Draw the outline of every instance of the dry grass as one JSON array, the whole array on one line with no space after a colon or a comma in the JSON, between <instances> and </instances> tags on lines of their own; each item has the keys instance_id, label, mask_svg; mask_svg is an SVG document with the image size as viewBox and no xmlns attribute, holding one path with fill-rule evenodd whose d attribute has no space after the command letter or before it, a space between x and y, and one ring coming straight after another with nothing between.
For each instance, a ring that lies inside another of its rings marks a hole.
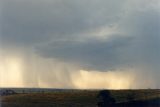
<instances>
[{"instance_id":1,"label":"dry grass","mask_svg":"<svg viewBox=\"0 0 160 107\"><path fill-rule=\"evenodd\" d=\"M78 90L76 91L59 92L43 93L37 93L23 94L19 94L7 96L3 96L2 99L2 103L3 101L2 107L96 107L97 100L96 97L99 91L90 91ZM128 96L133 95L133 100L147 100L156 98L160 98L160 90L116 90L110 90L111 94L116 100L116 102L127 102L128 100Z\"/></svg>"}]
</instances>

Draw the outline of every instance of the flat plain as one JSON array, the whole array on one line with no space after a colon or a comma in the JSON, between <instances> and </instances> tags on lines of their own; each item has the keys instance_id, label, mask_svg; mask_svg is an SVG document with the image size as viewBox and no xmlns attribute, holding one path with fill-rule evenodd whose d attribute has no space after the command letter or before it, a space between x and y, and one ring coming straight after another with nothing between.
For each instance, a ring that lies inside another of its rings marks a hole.
<instances>
[{"instance_id":1,"label":"flat plain","mask_svg":"<svg viewBox=\"0 0 160 107\"><path fill-rule=\"evenodd\" d=\"M100 91L101 90L55 90L39 89L41 90L35 89L12 89L18 92L16 93L18 94L9 95L5 96L1 96L1 99L2 107L97 107L97 96ZM128 107L130 106L126 106L127 104L129 105L133 105L137 104L141 107L160 107L160 89L142 89L140 90L109 90L111 94L111 95L116 101L117 106L121 107L123 104L123 107ZM37 91L32 91L35 90Z\"/></svg>"}]
</instances>

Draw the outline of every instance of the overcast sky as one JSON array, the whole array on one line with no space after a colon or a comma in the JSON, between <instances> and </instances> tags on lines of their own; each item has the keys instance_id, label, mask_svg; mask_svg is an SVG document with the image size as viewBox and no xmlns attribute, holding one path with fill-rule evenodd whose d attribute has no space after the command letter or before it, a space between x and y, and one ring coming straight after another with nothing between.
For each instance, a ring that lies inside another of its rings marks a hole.
<instances>
[{"instance_id":1,"label":"overcast sky","mask_svg":"<svg viewBox=\"0 0 160 107\"><path fill-rule=\"evenodd\" d=\"M0 0L0 75L0 87L30 87L75 88L160 88L159 78L160 72L160 13L160 4L159 0ZM97 81L92 79L97 78Z\"/></svg>"}]
</instances>

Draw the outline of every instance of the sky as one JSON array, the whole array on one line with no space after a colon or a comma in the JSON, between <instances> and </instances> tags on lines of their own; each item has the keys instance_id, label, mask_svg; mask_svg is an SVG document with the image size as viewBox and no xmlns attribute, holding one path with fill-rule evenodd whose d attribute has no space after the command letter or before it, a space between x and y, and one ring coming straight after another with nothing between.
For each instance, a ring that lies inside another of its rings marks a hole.
<instances>
[{"instance_id":1,"label":"sky","mask_svg":"<svg viewBox=\"0 0 160 107\"><path fill-rule=\"evenodd\" d=\"M0 87L24 87L47 88L62 88L85 89L131 89L154 88L160 88L159 78L160 72L160 13L160 0L0 0Z\"/></svg>"}]
</instances>

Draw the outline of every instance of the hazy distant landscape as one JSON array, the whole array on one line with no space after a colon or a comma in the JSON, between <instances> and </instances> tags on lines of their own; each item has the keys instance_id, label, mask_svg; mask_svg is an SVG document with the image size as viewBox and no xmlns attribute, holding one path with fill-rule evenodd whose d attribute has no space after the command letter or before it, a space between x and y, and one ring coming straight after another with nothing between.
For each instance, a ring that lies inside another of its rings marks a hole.
<instances>
[{"instance_id":1,"label":"hazy distant landscape","mask_svg":"<svg viewBox=\"0 0 160 107\"><path fill-rule=\"evenodd\" d=\"M97 96L100 90L76 90L48 89L27 89L23 88L25 89L12 89L18 94L3 96L1 97L2 103L2 107L96 107L97 105ZM110 90L112 97L115 98L117 106L120 107L124 107L124 104L129 105L129 106L126 107L135 107L130 105L133 105L132 104L137 106L138 103L139 107L160 107L160 91L159 89L151 90L153 89L149 89L147 90Z\"/></svg>"}]
</instances>

